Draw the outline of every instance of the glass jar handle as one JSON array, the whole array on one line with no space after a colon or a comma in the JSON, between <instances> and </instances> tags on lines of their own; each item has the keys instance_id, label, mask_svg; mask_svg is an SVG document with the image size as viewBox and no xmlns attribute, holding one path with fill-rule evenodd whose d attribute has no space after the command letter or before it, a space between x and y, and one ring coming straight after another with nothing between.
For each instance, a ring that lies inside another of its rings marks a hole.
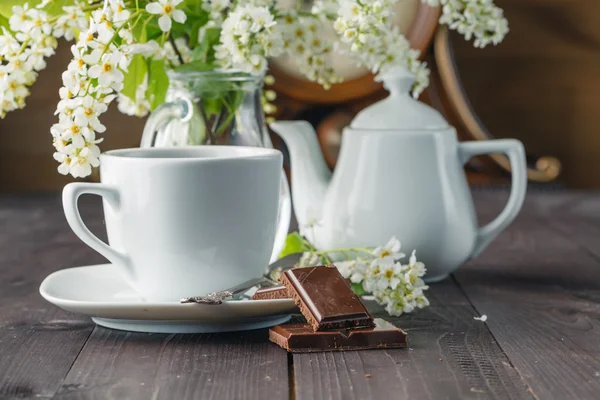
<instances>
[{"instance_id":1,"label":"glass jar handle","mask_svg":"<svg viewBox=\"0 0 600 400\"><path fill-rule=\"evenodd\" d=\"M155 146L156 137L159 130L172 120L176 119L184 123L191 120L193 113L193 107L190 99L182 97L174 101L165 103L157 107L150 115L145 125L141 141L140 147L145 148Z\"/></svg>"}]
</instances>

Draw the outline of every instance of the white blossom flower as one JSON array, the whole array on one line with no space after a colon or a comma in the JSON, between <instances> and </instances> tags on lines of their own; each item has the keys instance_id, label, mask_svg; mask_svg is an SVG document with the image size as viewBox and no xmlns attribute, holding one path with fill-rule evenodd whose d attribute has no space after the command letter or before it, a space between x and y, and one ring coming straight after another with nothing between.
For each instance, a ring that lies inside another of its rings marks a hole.
<instances>
[{"instance_id":1,"label":"white blossom flower","mask_svg":"<svg viewBox=\"0 0 600 400\"><path fill-rule=\"evenodd\" d=\"M118 66L121 59L122 55L118 53L107 53L102 56L100 60L96 57L91 58L91 64L95 64L89 69L88 74L91 78L97 78L100 85L107 87L115 83L121 83L124 78L123 72L119 70ZM99 61L101 63L96 64Z\"/></svg>"},{"instance_id":2,"label":"white blossom flower","mask_svg":"<svg viewBox=\"0 0 600 400\"><path fill-rule=\"evenodd\" d=\"M283 50L283 41L274 36L275 18L267 7L248 4L240 4L230 11L222 26L220 44L215 47L215 55L224 68L231 68L238 69L244 72L255 74L262 74L266 67L268 57L274 57L280 55Z\"/></svg>"},{"instance_id":3,"label":"white blossom flower","mask_svg":"<svg viewBox=\"0 0 600 400\"><path fill-rule=\"evenodd\" d=\"M77 31L83 31L87 29L89 24L85 14L80 8L79 6L65 6L63 9L64 13L58 17L53 30L53 35L57 38L63 37L69 41L73 40Z\"/></svg>"},{"instance_id":4,"label":"white blossom flower","mask_svg":"<svg viewBox=\"0 0 600 400\"><path fill-rule=\"evenodd\" d=\"M12 6L12 15L9 20L10 29L14 32L24 32L28 19L27 13L29 9L28 3L26 3L22 6Z\"/></svg>"},{"instance_id":5,"label":"white blossom flower","mask_svg":"<svg viewBox=\"0 0 600 400\"><path fill-rule=\"evenodd\" d=\"M128 11L123 0L110 0L110 6L112 10L112 22L119 26L128 20L131 15L130 11Z\"/></svg>"},{"instance_id":6,"label":"white blossom flower","mask_svg":"<svg viewBox=\"0 0 600 400\"><path fill-rule=\"evenodd\" d=\"M160 29L164 32L170 31L172 26L172 19L179 23L185 23L187 17L183 11L176 9L176 6L180 4L183 0L158 0L158 1L150 3L146 6L146 11L151 14L161 15L160 16L158 21Z\"/></svg>"},{"instance_id":7,"label":"white blossom flower","mask_svg":"<svg viewBox=\"0 0 600 400\"><path fill-rule=\"evenodd\" d=\"M70 167L70 172L72 176L76 178L89 176L91 174L92 168L99 166L99 154L96 154L96 150L86 146L78 152L77 156L72 160Z\"/></svg>"},{"instance_id":8,"label":"white blossom flower","mask_svg":"<svg viewBox=\"0 0 600 400\"><path fill-rule=\"evenodd\" d=\"M210 18L213 23L220 25L223 20L223 12L231 6L231 0L203 0L203 9L210 13Z\"/></svg>"},{"instance_id":9,"label":"white blossom flower","mask_svg":"<svg viewBox=\"0 0 600 400\"><path fill-rule=\"evenodd\" d=\"M135 116L140 117L145 117L150 112L151 106L149 102L146 97L146 92L148 85L148 76L146 75L143 82L136 90L136 98L132 99L120 93L117 98L119 111L127 115Z\"/></svg>"},{"instance_id":10,"label":"white blossom flower","mask_svg":"<svg viewBox=\"0 0 600 400\"><path fill-rule=\"evenodd\" d=\"M304 252L306 253L303 253L295 267L308 267L317 265L321 263L321 257L318 255L314 253L308 252Z\"/></svg>"},{"instance_id":11,"label":"white blossom flower","mask_svg":"<svg viewBox=\"0 0 600 400\"><path fill-rule=\"evenodd\" d=\"M409 260L408 268L406 268L406 272L404 274L404 279L405 283L411 287L422 286L423 284L421 277L425 275L426 271L425 265L421 262L418 262L416 258L416 251L413 251Z\"/></svg>"},{"instance_id":12,"label":"white blossom flower","mask_svg":"<svg viewBox=\"0 0 600 400\"><path fill-rule=\"evenodd\" d=\"M362 282L365 278L366 272L368 268L368 265L360 260L355 259L355 260L342 261L334 263L342 275L353 283L358 283Z\"/></svg>"},{"instance_id":13,"label":"white blossom flower","mask_svg":"<svg viewBox=\"0 0 600 400\"><path fill-rule=\"evenodd\" d=\"M71 50L73 57L72 61L68 64L67 71L79 74L84 76L87 75L88 63L86 60L87 59L90 61L89 64L94 64L93 59L90 60L89 56L86 53L85 49L80 48L75 45L71 45Z\"/></svg>"},{"instance_id":14,"label":"white blossom flower","mask_svg":"<svg viewBox=\"0 0 600 400\"><path fill-rule=\"evenodd\" d=\"M55 152L53 156L55 160L59 162L60 164L57 169L60 174L65 175L69 174L72 161L71 157L66 153L64 152L57 152L59 151ZM62 143L66 143L65 141L61 141Z\"/></svg>"},{"instance_id":15,"label":"white blossom flower","mask_svg":"<svg viewBox=\"0 0 600 400\"><path fill-rule=\"evenodd\" d=\"M496 45L501 42L509 31L508 22L503 15L503 11L490 0L420 0L432 6L442 5L442 14L440 18L440 23L448 25L450 29L455 30L464 36L467 41L475 37L474 44L475 47L484 47L490 44Z\"/></svg>"},{"instance_id":16,"label":"white blossom flower","mask_svg":"<svg viewBox=\"0 0 600 400\"><path fill-rule=\"evenodd\" d=\"M35 9L29 9L26 13L27 20L23 23L22 27L21 32L28 34L28 36L34 39L38 38L42 35L50 35L52 32L52 27L49 22L47 12Z\"/></svg>"},{"instance_id":17,"label":"white blossom flower","mask_svg":"<svg viewBox=\"0 0 600 400\"><path fill-rule=\"evenodd\" d=\"M372 254L379 259L385 261L389 261L393 262L406 256L405 254L400 252L401 246L401 242L393 236L385 246L381 246L374 249Z\"/></svg>"},{"instance_id":18,"label":"white blossom flower","mask_svg":"<svg viewBox=\"0 0 600 400\"><path fill-rule=\"evenodd\" d=\"M88 95L81 99L79 105L74 112L74 120L77 125L84 126L90 125L96 132L102 133L106 130L105 126L101 124L98 117L102 114L107 111L107 105L94 99L92 96Z\"/></svg>"}]
</instances>

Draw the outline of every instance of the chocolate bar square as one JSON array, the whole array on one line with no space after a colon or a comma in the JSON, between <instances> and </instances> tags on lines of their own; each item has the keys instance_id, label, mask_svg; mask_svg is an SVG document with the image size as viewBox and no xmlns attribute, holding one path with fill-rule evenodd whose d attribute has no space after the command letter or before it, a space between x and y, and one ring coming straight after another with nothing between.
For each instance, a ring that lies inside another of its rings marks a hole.
<instances>
[{"instance_id":1,"label":"chocolate bar square","mask_svg":"<svg viewBox=\"0 0 600 400\"><path fill-rule=\"evenodd\" d=\"M269 330L269 340L290 352L306 353L311 352L380 349L403 348L407 347L407 334L387 321L377 317L374 328L346 329L327 331L313 331L312 326L308 324L292 324L275 326Z\"/></svg>"},{"instance_id":2,"label":"chocolate bar square","mask_svg":"<svg viewBox=\"0 0 600 400\"><path fill-rule=\"evenodd\" d=\"M361 301L352 291L347 282L335 267L327 266L310 267L290 269L280 276L280 280L285 286L309 324L316 331L350 328L374 327L373 318Z\"/></svg>"},{"instance_id":3,"label":"chocolate bar square","mask_svg":"<svg viewBox=\"0 0 600 400\"><path fill-rule=\"evenodd\" d=\"M287 288L282 285L278 286L275 286L262 288L258 289L252 297L253 300L263 300L284 299L288 299L292 297L289 293Z\"/></svg>"}]
</instances>

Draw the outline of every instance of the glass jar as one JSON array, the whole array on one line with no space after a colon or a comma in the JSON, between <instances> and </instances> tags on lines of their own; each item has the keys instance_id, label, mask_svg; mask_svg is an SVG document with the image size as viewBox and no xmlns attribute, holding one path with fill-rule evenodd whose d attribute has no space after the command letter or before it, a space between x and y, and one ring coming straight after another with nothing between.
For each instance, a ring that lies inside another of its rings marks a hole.
<instances>
[{"instance_id":1,"label":"glass jar","mask_svg":"<svg viewBox=\"0 0 600 400\"><path fill-rule=\"evenodd\" d=\"M170 71L169 75L170 83L166 97L166 102L155 109L148 119L142 136L141 147L176 147L200 145L232 145L273 148L266 125L261 103L262 77L234 71L192 71L178 72ZM278 225L271 262L276 260L285 243L285 239L288 233L291 215L291 202L288 182L285 174L282 170Z\"/></svg>"}]
</instances>

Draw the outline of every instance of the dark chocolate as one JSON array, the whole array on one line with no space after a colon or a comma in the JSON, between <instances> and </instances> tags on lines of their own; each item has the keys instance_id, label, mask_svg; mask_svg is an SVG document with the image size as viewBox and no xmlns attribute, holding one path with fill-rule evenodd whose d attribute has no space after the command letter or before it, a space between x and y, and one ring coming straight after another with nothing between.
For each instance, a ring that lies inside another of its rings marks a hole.
<instances>
[{"instance_id":1,"label":"dark chocolate","mask_svg":"<svg viewBox=\"0 0 600 400\"><path fill-rule=\"evenodd\" d=\"M352 292L351 288L337 269L326 266L316 266L318 267L297 268L286 271L280 278L309 324L317 331L336 329L366 327L374 327L373 318L357 296Z\"/></svg>"},{"instance_id":2,"label":"dark chocolate","mask_svg":"<svg viewBox=\"0 0 600 400\"><path fill-rule=\"evenodd\" d=\"M280 286L275 286L262 288L258 289L252 297L253 300L261 300L282 299L288 299L292 297L289 293L287 288L283 285L278 285Z\"/></svg>"},{"instance_id":3,"label":"dark chocolate","mask_svg":"<svg viewBox=\"0 0 600 400\"><path fill-rule=\"evenodd\" d=\"M346 329L314 332L310 324L291 324L272 327L269 332L269 340L290 352L304 353L309 352L335 351L402 348L407 347L407 334L387 321L377 317L374 328Z\"/></svg>"}]
</instances>

